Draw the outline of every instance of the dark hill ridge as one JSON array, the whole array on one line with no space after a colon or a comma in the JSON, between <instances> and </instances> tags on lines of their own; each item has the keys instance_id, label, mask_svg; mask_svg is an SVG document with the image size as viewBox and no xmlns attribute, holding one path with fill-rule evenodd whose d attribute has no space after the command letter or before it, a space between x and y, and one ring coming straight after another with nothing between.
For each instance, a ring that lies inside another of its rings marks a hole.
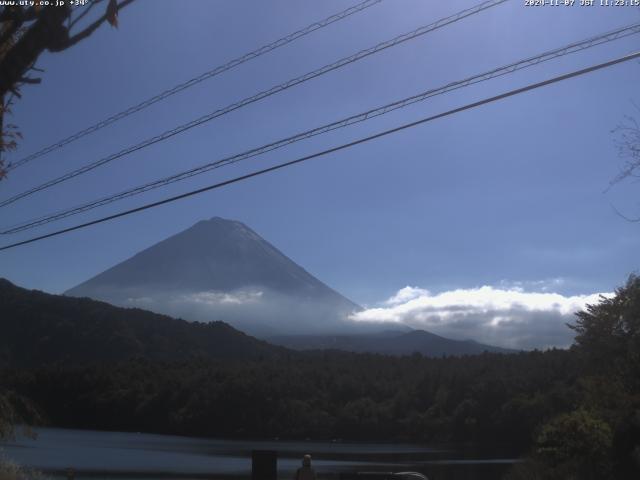
<instances>
[{"instance_id":1,"label":"dark hill ridge","mask_svg":"<svg viewBox=\"0 0 640 480\"><path fill-rule=\"evenodd\" d=\"M480 354L484 352L503 353L514 353L515 351L493 346L485 345L470 340L464 341L448 339L424 330L413 330L408 332L404 331L388 331L375 334L357 335L329 335L325 336L313 335L280 336L268 339L271 343L298 350L324 350L328 349L339 350L361 353L365 352L389 355L408 355L416 352L430 357L470 355Z\"/></svg>"},{"instance_id":2,"label":"dark hill ridge","mask_svg":"<svg viewBox=\"0 0 640 480\"><path fill-rule=\"evenodd\" d=\"M86 298L80 299L48 294L39 291L23 289L4 279L0 279L0 364L28 366L56 363L79 365L86 363L124 360L133 357L139 357L151 360L186 360L196 358L223 359L256 359L277 355L285 350L251 337L222 322L200 323L176 319L139 309L124 309Z\"/></svg>"},{"instance_id":3,"label":"dark hill ridge","mask_svg":"<svg viewBox=\"0 0 640 480\"><path fill-rule=\"evenodd\" d=\"M21 288L4 279L0 279L0 366L34 366L56 363L71 365L121 361L132 357L166 361L184 361L196 358L234 360L273 358L287 352L286 347L298 350L339 350L362 353L366 352L390 355L407 355L418 352L431 357L478 354L485 351L507 353L507 350L467 341L455 341L421 330L386 331L375 334L345 335L304 335L275 337L271 340L275 345L253 338L222 322L199 323L177 319L136 308L122 308L86 298L75 298L50 294Z\"/></svg>"},{"instance_id":4,"label":"dark hill ridge","mask_svg":"<svg viewBox=\"0 0 640 480\"><path fill-rule=\"evenodd\" d=\"M241 222L215 217L209 220L198 222L190 228L162 241L67 291L66 295L92 298L123 306L138 306L162 313L197 320L222 319L252 333L261 333L272 328L283 331L314 331L326 324L334 324L343 321L346 315L361 308L314 277Z\"/></svg>"}]
</instances>

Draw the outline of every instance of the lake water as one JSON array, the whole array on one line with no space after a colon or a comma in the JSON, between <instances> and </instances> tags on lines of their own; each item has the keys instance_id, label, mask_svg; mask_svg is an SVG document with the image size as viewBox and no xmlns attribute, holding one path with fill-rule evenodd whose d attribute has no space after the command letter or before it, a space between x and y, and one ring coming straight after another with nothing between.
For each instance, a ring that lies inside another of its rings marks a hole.
<instances>
[{"instance_id":1,"label":"lake water","mask_svg":"<svg viewBox=\"0 0 640 480\"><path fill-rule=\"evenodd\" d=\"M397 444L334 442L237 441L136 433L109 432L43 428L36 430L37 439L21 437L0 445L1 455L23 465L43 471L55 478L62 478L65 470L70 467L75 469L77 479L90 478L95 480L112 478L125 479L159 478L168 479L223 478L250 478L252 450L273 450L278 452L278 475L280 479L291 479L303 454L310 453L319 478L337 479L340 472L367 471L418 471L427 475L430 480L498 480L515 460L507 456L501 459L497 449L482 452L475 448Z\"/></svg>"}]
</instances>

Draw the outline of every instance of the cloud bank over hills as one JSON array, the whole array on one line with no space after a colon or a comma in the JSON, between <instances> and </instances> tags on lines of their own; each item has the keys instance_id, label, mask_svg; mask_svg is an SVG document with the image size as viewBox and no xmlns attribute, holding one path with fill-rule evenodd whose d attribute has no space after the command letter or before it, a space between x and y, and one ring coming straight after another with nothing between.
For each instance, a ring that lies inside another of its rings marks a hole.
<instances>
[{"instance_id":1,"label":"cloud bank over hills","mask_svg":"<svg viewBox=\"0 0 640 480\"><path fill-rule=\"evenodd\" d=\"M379 329L379 323L349 321L348 317L357 307L347 310L344 305L337 305L324 299L306 298L276 291L262 286L226 291L166 292L162 294L150 293L144 296L132 297L116 302L120 306L140 308L178 318L206 322L218 320L226 322L243 331L260 338L265 338L281 334L299 334L356 333Z\"/></svg>"},{"instance_id":2,"label":"cloud bank over hills","mask_svg":"<svg viewBox=\"0 0 640 480\"><path fill-rule=\"evenodd\" d=\"M408 286L401 289L379 306L353 313L349 318L358 322L372 322L407 325L413 328L429 330L439 335L455 339L473 339L479 342L517 349L526 349L570 346L574 333L565 325L574 321L574 313L590 304L598 303L601 295L610 297L612 293L566 296L558 293L526 291L520 287L498 287L486 286L433 293L425 289Z\"/></svg>"},{"instance_id":3,"label":"cloud bank over hills","mask_svg":"<svg viewBox=\"0 0 640 480\"><path fill-rule=\"evenodd\" d=\"M319 280L241 222L213 217L162 241L67 291L67 295L93 298L126 307L136 307L184 319L208 322L222 320L249 334L263 338L279 335L340 335L378 332L403 326L426 331L455 340L468 340L513 349L526 349L570 346L574 333L565 325L573 320L573 313L589 304L598 303L599 295L566 295L554 292L566 287L562 278L531 282L502 282L496 286L449 290L437 293L421 288L408 286L397 291L392 297L373 308L364 309Z\"/></svg>"}]
</instances>

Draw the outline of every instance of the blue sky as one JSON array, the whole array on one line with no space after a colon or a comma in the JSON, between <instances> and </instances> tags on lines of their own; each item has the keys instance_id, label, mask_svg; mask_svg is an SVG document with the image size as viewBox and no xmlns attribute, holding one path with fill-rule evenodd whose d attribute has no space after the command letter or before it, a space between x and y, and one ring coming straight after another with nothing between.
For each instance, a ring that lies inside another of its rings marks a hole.
<instances>
[{"instance_id":1,"label":"blue sky","mask_svg":"<svg viewBox=\"0 0 640 480\"><path fill-rule=\"evenodd\" d=\"M22 286L59 293L204 218L219 216L243 221L321 280L362 305L378 305L406 286L437 292L490 286L575 295L611 291L639 268L640 224L627 222L615 213L611 205L630 215L640 214L640 186L629 181L603 193L621 165L614 148L611 130L634 110L631 101L639 101L640 64L632 62L449 117L327 157L126 218L0 253L0 275ZM629 23L640 21L640 9L629 7L525 7L523 1L513 1L320 77L0 210L0 222L7 225L55 211L255 146ZM44 69L42 85L25 87L12 116L26 137L11 159L17 159L147 97L355 3L344 1L203 1L140 0L120 13L120 29L105 27L70 51L42 56L37 66ZM470 1L385 0L378 5L215 78L17 170L0 183L0 197L5 198L100 157L359 50L478 3ZM636 51L640 37L634 36L424 102L400 111L260 157L55 224L66 226L328 147L571 70ZM44 228L2 239L6 243L48 231Z\"/></svg>"}]
</instances>

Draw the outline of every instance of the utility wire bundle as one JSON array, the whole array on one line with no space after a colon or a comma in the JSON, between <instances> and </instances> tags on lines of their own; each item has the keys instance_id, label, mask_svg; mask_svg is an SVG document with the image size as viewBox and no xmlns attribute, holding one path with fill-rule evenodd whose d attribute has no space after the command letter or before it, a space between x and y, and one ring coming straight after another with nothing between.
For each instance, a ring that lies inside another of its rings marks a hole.
<instances>
[{"instance_id":1,"label":"utility wire bundle","mask_svg":"<svg viewBox=\"0 0 640 480\"><path fill-rule=\"evenodd\" d=\"M125 118L169 97L256 58L277 49L313 32L368 8L381 2L383 0L367 0L346 9L270 43L201 74L158 94L75 133L23 158L11 163L8 167L8 171L19 167L27 163L99 130L109 125Z\"/></svg>"},{"instance_id":2,"label":"utility wire bundle","mask_svg":"<svg viewBox=\"0 0 640 480\"><path fill-rule=\"evenodd\" d=\"M0 202L0 207L4 207L23 198L86 173L106 164L160 142L217 118L256 102L313 79L358 61L392 47L414 39L503 3L508 0L490 0L452 15L393 38L311 71L219 109L136 144L128 147L35 187L20 193Z\"/></svg>"},{"instance_id":3,"label":"utility wire bundle","mask_svg":"<svg viewBox=\"0 0 640 480\"><path fill-rule=\"evenodd\" d=\"M306 139L368 120L448 92L512 73L553 59L636 34L640 32L640 23L635 23L527 58L389 103L237 154L213 161L121 192L0 230L0 234L6 235L27 230L84 212L130 197L263 154ZM348 148L447 116L568 79L635 59L640 57L640 52L635 53L519 88L390 129L306 156L265 168L221 182L94 220L1 247L0 251L76 230L172 202L336 152ZM277 86L171 130L153 138L93 163L1 202L0 208L27 196L83 173L110 161L174 135L224 114L229 107L235 109L252 102L273 94L373 54L503 3L508 0L495 0L485 2L337 61ZM336 21L381 1L366 1L328 18ZM299 37L314 30L305 31L318 23L283 38Z\"/></svg>"}]
</instances>

